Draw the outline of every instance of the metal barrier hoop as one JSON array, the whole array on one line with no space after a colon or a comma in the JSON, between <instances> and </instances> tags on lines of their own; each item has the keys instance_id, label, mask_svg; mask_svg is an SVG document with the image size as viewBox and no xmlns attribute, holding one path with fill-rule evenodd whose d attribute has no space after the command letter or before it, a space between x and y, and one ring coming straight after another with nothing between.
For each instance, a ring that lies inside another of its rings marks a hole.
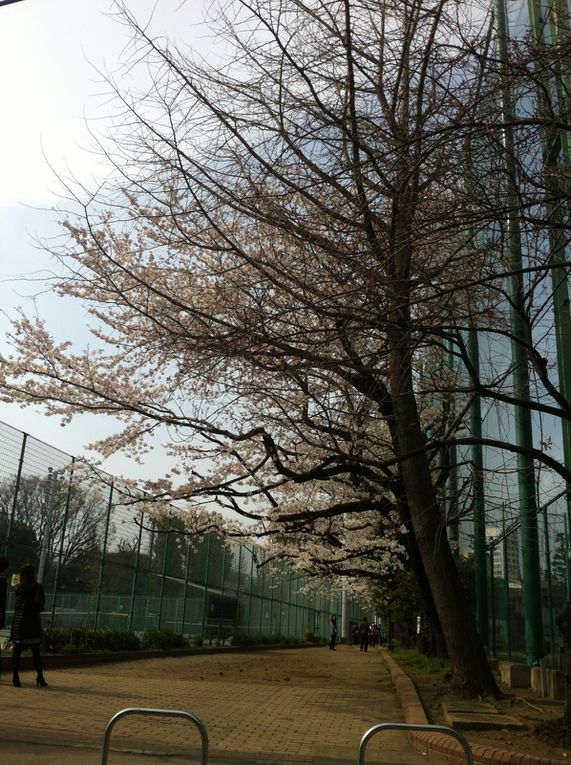
<instances>
[{"instance_id":1,"label":"metal barrier hoop","mask_svg":"<svg viewBox=\"0 0 571 765\"><path fill-rule=\"evenodd\" d=\"M206 729L202 721L190 712L179 710L158 709L152 708L133 708L127 708L120 711L113 716L106 727L103 742L101 765L106 765L108 757L110 741L110 734L116 723L125 716L135 714L153 716L182 717L188 719L198 728L201 738L201 746L200 761L201 765L206 765L207 761L208 747L208 737Z\"/></svg>"},{"instance_id":2,"label":"metal barrier hoop","mask_svg":"<svg viewBox=\"0 0 571 765\"><path fill-rule=\"evenodd\" d=\"M448 735L453 737L460 743L463 748L467 765L473 765L473 759L471 750L468 742L464 736L454 729L447 726L428 724L392 723L382 723L374 726L364 733L361 739L359 746L357 760L357 765L364 765L365 759L365 750L368 743L371 738L378 733L384 730L392 730L415 731L437 733Z\"/></svg>"}]
</instances>

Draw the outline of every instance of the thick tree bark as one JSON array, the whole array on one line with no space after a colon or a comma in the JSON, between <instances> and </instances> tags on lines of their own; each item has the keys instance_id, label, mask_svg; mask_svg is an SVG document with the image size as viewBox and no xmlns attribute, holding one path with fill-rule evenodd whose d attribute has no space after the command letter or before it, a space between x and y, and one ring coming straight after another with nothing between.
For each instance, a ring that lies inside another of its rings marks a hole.
<instances>
[{"instance_id":1,"label":"thick tree bark","mask_svg":"<svg viewBox=\"0 0 571 765\"><path fill-rule=\"evenodd\" d=\"M411 528L410 534L403 535L401 540L406 550L411 571L418 589L420 601L425 617L429 624L427 631L430 635L431 654L438 656L447 656L446 642L432 593L414 533ZM407 527L411 527L410 515L407 510L407 518L405 522Z\"/></svg>"},{"instance_id":2,"label":"thick tree bark","mask_svg":"<svg viewBox=\"0 0 571 765\"><path fill-rule=\"evenodd\" d=\"M444 523L439 511L432 482L413 387L406 333L396 332L393 338L390 365L390 376L394 410L394 423L398 441L398 450L402 457L400 469L410 512L412 526L442 628L450 659L454 685L463 689L470 695L501 695L476 628L474 616L466 600L459 575L448 542Z\"/></svg>"}]
</instances>

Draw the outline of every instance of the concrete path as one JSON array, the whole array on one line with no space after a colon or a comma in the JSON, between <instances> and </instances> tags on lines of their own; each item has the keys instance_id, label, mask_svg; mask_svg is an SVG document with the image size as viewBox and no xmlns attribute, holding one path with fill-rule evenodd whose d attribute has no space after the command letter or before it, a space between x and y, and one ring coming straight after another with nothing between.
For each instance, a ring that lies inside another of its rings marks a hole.
<instances>
[{"instance_id":1,"label":"concrete path","mask_svg":"<svg viewBox=\"0 0 571 765\"><path fill-rule=\"evenodd\" d=\"M106 724L118 710L135 706L186 710L193 713L205 723L209 737L209 763L236 763L240 765L287 765L292 764L343 765L356 762L359 741L364 732L376 723L403 721L403 715L388 672L377 648L365 654L350 646L339 646L335 652L321 646L316 647L154 659L79 668L49 669L49 656L46 660L47 689L35 688L33 672L21 673L23 688L15 689L5 674L0 683L0 765L94 765L101 762L101 745ZM122 719L113 730L109 765L198 762L199 738L194 728L186 720L134 717ZM376 762L415 765L427 760L413 750L405 734L391 731L372 739L367 749L367 764Z\"/></svg>"}]
</instances>

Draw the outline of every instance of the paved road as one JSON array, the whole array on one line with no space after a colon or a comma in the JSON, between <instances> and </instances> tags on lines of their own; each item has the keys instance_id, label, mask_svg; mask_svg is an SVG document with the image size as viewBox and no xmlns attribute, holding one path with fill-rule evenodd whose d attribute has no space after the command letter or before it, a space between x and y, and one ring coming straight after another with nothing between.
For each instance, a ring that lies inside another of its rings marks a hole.
<instances>
[{"instance_id":1,"label":"paved road","mask_svg":"<svg viewBox=\"0 0 571 765\"><path fill-rule=\"evenodd\" d=\"M186 710L198 716L207 727L210 745L209 763L235 763L239 765L298 765L302 764L339 765L355 763L359 741L363 733L375 723L404 720L391 684L390 677L377 648L365 654L350 646L339 646L335 652L318 647L143 660L92 667L49 670L49 656L46 660L48 689L35 688L32 672L22 673L23 688L13 688L5 675L0 682L0 764L5 765L94 765L101 762L101 743L107 722L118 710L135 706ZM131 717L118 722L111 739L110 765L198 762L199 738L187 720ZM426 760L413 751L402 732L387 732L372 740L367 750L367 764L377 762L417 765Z\"/></svg>"}]
</instances>

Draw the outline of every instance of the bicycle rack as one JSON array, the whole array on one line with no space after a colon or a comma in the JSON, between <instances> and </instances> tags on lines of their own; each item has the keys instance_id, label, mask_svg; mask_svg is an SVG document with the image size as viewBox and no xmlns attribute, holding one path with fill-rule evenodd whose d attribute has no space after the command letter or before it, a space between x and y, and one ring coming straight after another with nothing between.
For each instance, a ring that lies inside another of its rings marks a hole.
<instances>
[{"instance_id":1,"label":"bicycle rack","mask_svg":"<svg viewBox=\"0 0 571 765\"><path fill-rule=\"evenodd\" d=\"M196 716L191 713L179 710L175 710L148 708L138 708L127 708L120 711L113 716L106 727L103 742L101 765L106 765L108 757L110 742L110 735L116 723L125 716L138 714L139 715L169 717L182 717L189 720L198 728L201 738L201 744L200 761L201 765L206 765L207 761L208 745L208 737L206 729L204 725Z\"/></svg>"},{"instance_id":2,"label":"bicycle rack","mask_svg":"<svg viewBox=\"0 0 571 765\"><path fill-rule=\"evenodd\" d=\"M415 731L446 734L453 737L460 743L463 748L467 765L473 765L473 759L469 744L464 736L452 728L443 725L423 724L397 723L382 723L374 726L365 732L361 739L359 746L357 760L357 765L364 765L365 761L365 749L370 739L376 734L386 730L392 730Z\"/></svg>"}]
</instances>

